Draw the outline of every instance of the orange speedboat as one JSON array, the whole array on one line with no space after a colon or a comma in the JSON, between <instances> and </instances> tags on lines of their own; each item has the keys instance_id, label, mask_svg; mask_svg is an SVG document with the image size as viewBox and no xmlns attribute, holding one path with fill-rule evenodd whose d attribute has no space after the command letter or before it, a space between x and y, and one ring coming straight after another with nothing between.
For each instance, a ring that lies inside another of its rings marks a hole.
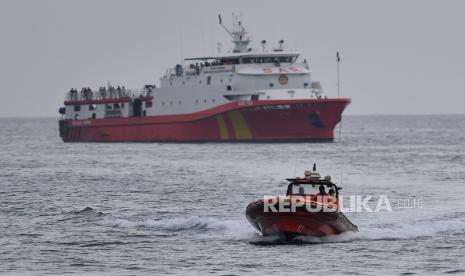
<instances>
[{"instance_id":1,"label":"orange speedboat","mask_svg":"<svg viewBox=\"0 0 465 276\"><path fill-rule=\"evenodd\" d=\"M334 235L349 231L358 231L357 226L350 222L340 210L339 201L339 192L342 188L331 182L330 175L322 179L316 171L316 167L314 164L313 171L306 171L304 177L290 178L286 196L266 197L249 204L246 210L246 216L249 222L259 231L265 236L272 235L282 235L287 241L297 236L323 236Z\"/></svg>"}]
</instances>

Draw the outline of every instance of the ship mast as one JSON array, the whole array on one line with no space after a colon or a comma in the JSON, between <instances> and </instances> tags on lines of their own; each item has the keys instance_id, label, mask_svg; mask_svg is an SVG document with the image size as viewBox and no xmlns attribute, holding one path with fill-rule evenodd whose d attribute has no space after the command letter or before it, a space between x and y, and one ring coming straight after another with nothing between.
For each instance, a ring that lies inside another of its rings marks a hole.
<instances>
[{"instance_id":1,"label":"ship mast","mask_svg":"<svg viewBox=\"0 0 465 276\"><path fill-rule=\"evenodd\" d=\"M248 52L248 46L251 41L249 37L246 37L247 33L245 29L242 25L242 23L233 13L233 27L232 31L225 26L222 22L222 19L220 14L218 15L219 23L231 37L234 44L233 52L236 53Z\"/></svg>"}]
</instances>

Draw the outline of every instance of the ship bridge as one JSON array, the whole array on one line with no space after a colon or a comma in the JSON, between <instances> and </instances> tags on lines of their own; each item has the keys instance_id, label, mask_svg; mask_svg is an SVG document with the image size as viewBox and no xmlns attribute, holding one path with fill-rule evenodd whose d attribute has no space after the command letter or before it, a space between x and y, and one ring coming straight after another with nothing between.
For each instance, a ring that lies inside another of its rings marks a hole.
<instances>
[{"instance_id":1,"label":"ship bridge","mask_svg":"<svg viewBox=\"0 0 465 276\"><path fill-rule=\"evenodd\" d=\"M197 57L185 58L184 61L214 61L222 63L229 62L232 64L239 64L262 63L274 63L279 62L294 63L297 59L301 53L288 51L258 52L254 52L240 53L232 53L225 55L211 56Z\"/></svg>"}]
</instances>

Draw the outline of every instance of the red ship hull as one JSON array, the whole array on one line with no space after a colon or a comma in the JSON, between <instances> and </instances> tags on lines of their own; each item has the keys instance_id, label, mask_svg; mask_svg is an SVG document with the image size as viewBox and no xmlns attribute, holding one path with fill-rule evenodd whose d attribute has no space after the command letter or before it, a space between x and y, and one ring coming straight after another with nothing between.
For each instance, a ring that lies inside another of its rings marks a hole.
<instances>
[{"instance_id":1,"label":"red ship hull","mask_svg":"<svg viewBox=\"0 0 465 276\"><path fill-rule=\"evenodd\" d=\"M282 100L233 102L203 111L190 114L150 116L142 117L94 119L76 120L59 120L60 134L64 142L189 142L224 141L316 141L333 140L334 136L333 131L336 125L340 121L343 110L350 103L350 99L338 99Z\"/></svg>"},{"instance_id":2,"label":"red ship hull","mask_svg":"<svg viewBox=\"0 0 465 276\"><path fill-rule=\"evenodd\" d=\"M265 236L272 235L284 235L287 240L297 236L313 236L317 237L335 235L349 231L358 231L357 227L348 220L341 211L327 212L309 212L302 209L292 213L288 212L264 212L264 201L258 201L248 205L246 212L246 216L249 222L259 231Z\"/></svg>"}]
</instances>

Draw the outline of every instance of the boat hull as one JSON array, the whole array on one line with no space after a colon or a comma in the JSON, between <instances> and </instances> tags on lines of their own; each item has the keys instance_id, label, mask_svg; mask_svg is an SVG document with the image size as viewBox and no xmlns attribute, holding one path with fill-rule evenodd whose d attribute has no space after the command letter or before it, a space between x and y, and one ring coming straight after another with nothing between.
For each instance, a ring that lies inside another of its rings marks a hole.
<instances>
[{"instance_id":1,"label":"boat hull","mask_svg":"<svg viewBox=\"0 0 465 276\"><path fill-rule=\"evenodd\" d=\"M200 112L190 114L119 118L90 119L82 120L63 120L59 122L60 135L64 142L196 142L219 141L244 141L249 142L260 141L331 141L334 137L334 128L341 119L341 115L346 106L350 103L350 99L311 99L309 100L282 100L233 102Z\"/></svg>"},{"instance_id":2,"label":"boat hull","mask_svg":"<svg viewBox=\"0 0 465 276\"><path fill-rule=\"evenodd\" d=\"M288 239L297 236L313 236L318 237L334 235L349 231L358 231L357 226L353 225L340 211L328 212L309 212L305 210L301 210L297 209L296 212L264 212L264 201L258 201L249 205L246 210L246 216L249 222L259 231L265 236L272 235L283 235Z\"/></svg>"}]
</instances>

